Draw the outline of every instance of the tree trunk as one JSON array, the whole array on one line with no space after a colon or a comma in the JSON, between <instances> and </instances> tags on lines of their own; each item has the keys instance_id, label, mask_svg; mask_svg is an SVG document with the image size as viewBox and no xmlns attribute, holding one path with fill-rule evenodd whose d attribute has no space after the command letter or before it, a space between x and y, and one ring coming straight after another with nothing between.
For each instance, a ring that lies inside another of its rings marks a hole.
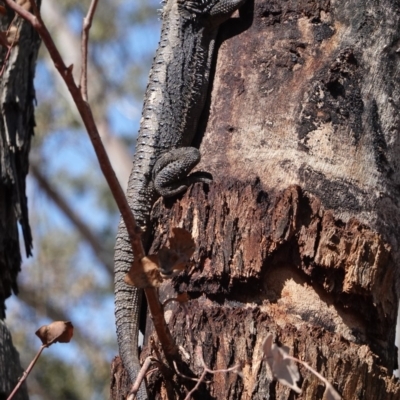
<instances>
[{"instance_id":1,"label":"tree trunk","mask_svg":"<svg viewBox=\"0 0 400 400\"><path fill-rule=\"evenodd\" d=\"M7 31L11 25L8 38L10 43L14 44L8 60L6 56L8 48L0 47L0 69L4 67L0 82L0 92L1 96L0 105L0 398L6 398L16 384L22 372L19 362L19 356L12 344L11 336L2 320L5 318L5 299L9 297L13 291L17 294L17 275L20 270L21 260L17 222L21 225L27 255L31 255L32 241L28 217L27 199L25 192L25 181L28 170L28 157L34 125L34 106L35 94L33 86L34 70L40 42L38 36L31 26L19 18L14 19L14 14L8 11L7 15L1 15L0 22L2 31ZM21 400L28 398L26 386L23 386L15 398Z\"/></svg>"},{"instance_id":2,"label":"tree trunk","mask_svg":"<svg viewBox=\"0 0 400 400\"><path fill-rule=\"evenodd\" d=\"M193 234L196 244L193 268L164 285L161 292L164 298L175 295L173 289L190 294L191 300L182 308L174 303L166 308L169 325L187 363L185 375L200 376L203 369L195 348L201 346L205 364L212 369L226 369L240 362L243 374L225 373L211 374L192 397L196 399L293 399L291 390L273 380L272 373L262 360L262 345L269 331L278 343L291 347L291 354L315 368L347 399L399 399L400 386L392 376L397 363L397 351L394 344L398 300L400 216L398 199L400 190L399 94L400 90L400 2L395 0L297 0L257 0L244 6L239 19L233 18L222 27L209 109L204 118L200 168L213 174L214 183L209 187L196 184L178 199L160 200L153 209L154 238L152 251L158 250L166 241L173 227L183 227ZM150 399L182 398L195 383L182 377L175 380L164 379L156 372L149 379ZM301 399L323 399L324 385L301 366ZM143 357L155 348L145 347Z\"/></svg>"}]
</instances>

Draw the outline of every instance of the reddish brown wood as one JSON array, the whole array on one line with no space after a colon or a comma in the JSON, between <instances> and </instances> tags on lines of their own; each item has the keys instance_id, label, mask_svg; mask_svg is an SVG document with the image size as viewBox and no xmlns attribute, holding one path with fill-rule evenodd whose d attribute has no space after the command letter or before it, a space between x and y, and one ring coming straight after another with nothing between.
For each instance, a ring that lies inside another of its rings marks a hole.
<instances>
[{"instance_id":1,"label":"reddish brown wood","mask_svg":"<svg viewBox=\"0 0 400 400\"><path fill-rule=\"evenodd\" d=\"M255 0L246 4L238 17L227 22L220 34L218 56L208 110L204 115L200 145L202 162L199 168L212 173L215 182L209 186L195 185L179 199L160 200L153 209L154 253L165 243L173 227L180 226L190 231L197 245L192 268L163 287L162 297L174 296L172 288L191 295L185 311L175 304L167 306L166 315L186 365L179 366L188 375L200 376L202 369L195 352L196 345L202 345L205 362L212 369L228 368L239 362L243 364L243 378L231 373L208 376L210 383L202 385L192 398L202 399L292 399L295 395L273 379L261 357L261 346L269 331L280 344L291 346L293 355L307 362L329 380L347 400L397 399L400 395L400 386L392 376L398 360L394 340L398 300L400 248L400 209L398 203L400 182L399 153L400 41L398 4L392 0L376 1L314 0ZM156 374L149 380L151 399L183 398L194 383L182 377L166 378ZM322 399L325 387L304 368L300 368L303 393L299 399ZM156 344L145 348L144 355L155 353ZM147 337L154 336L148 323Z\"/></svg>"},{"instance_id":2,"label":"reddish brown wood","mask_svg":"<svg viewBox=\"0 0 400 400\"><path fill-rule=\"evenodd\" d=\"M346 223L334 217L332 211L324 209L319 199L312 195L303 193L299 186L292 186L283 192L269 193L263 191L259 181L242 184L214 184L206 191L199 185L195 186L178 202L159 202L154 211L157 234L153 250L166 242L171 226L181 226L192 233L198 245L194 258L198 262L193 269L173 280L178 292L188 292L193 299L186 304L188 315L177 306L169 307L167 313L171 329L180 346L190 355L190 370L199 376L202 368L195 356L195 345L202 345L206 364L215 369L228 368L239 362L243 364L243 379L232 373L216 375L212 384L199 390L197 398L228 398L237 399L290 398L290 391L273 381L265 363L261 362L263 342L268 332L272 332L280 343L292 347L294 355L307 362L321 373L348 399L397 398L400 394L400 387L391 376L395 362L396 352L393 344L396 313L393 273L395 269L388 246L379 235L355 219L351 219ZM311 399L322 398L323 385L301 367L303 395L298 398Z\"/></svg>"}]
</instances>

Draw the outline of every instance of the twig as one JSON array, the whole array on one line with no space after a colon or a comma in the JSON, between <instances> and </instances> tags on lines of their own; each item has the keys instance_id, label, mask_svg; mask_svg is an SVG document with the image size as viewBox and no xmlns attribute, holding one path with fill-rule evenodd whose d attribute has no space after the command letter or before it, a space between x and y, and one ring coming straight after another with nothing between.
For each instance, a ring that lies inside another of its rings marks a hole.
<instances>
[{"instance_id":1,"label":"twig","mask_svg":"<svg viewBox=\"0 0 400 400\"><path fill-rule=\"evenodd\" d=\"M172 364L172 360L176 358L179 354L178 349L171 334L164 317L164 311L162 306L159 300L158 294L156 289L152 287L144 289L148 303L149 310L152 317L154 326L157 333L157 336L161 344L162 348L169 363Z\"/></svg>"},{"instance_id":2,"label":"twig","mask_svg":"<svg viewBox=\"0 0 400 400\"><path fill-rule=\"evenodd\" d=\"M82 47L82 53L80 85L82 96L85 101L88 101L87 78L88 47L89 33L91 27L95 11L97 6L98 0L92 0L87 14L83 20L82 39L81 49Z\"/></svg>"},{"instance_id":3,"label":"twig","mask_svg":"<svg viewBox=\"0 0 400 400\"><path fill-rule=\"evenodd\" d=\"M207 371L208 370L204 369L198 381L191 391L188 393L184 400L190 400L191 395L200 387L200 385L203 381L207 373Z\"/></svg>"},{"instance_id":4,"label":"twig","mask_svg":"<svg viewBox=\"0 0 400 400\"><path fill-rule=\"evenodd\" d=\"M301 364L325 384L326 389L330 390L332 394L332 396L337 395L340 400L341 397L338 392L334 389L333 385L323 376L318 372L311 367L310 365L303 361L295 357L285 354L285 358L286 358Z\"/></svg>"},{"instance_id":5,"label":"twig","mask_svg":"<svg viewBox=\"0 0 400 400\"><path fill-rule=\"evenodd\" d=\"M188 380L191 380L195 382L198 382L202 380L201 378L196 378L190 377L186 375L179 371L177 363L174 360L173 363L175 370L177 374L178 375Z\"/></svg>"},{"instance_id":6,"label":"twig","mask_svg":"<svg viewBox=\"0 0 400 400\"><path fill-rule=\"evenodd\" d=\"M49 347L47 345L43 344L40 348L38 352L28 367L24 372L22 376L12 392L11 393L7 399L7 400L11 400L14 396L15 394L26 379L34 366L35 365L43 350L47 347Z\"/></svg>"},{"instance_id":7,"label":"twig","mask_svg":"<svg viewBox=\"0 0 400 400\"><path fill-rule=\"evenodd\" d=\"M47 48L56 68L65 82L74 100L90 138L98 159L100 166L124 220L132 246L133 251L135 258L140 259L145 255L140 236L140 230L137 226L130 209L126 198L113 170L104 147L101 141L89 104L84 100L80 91L74 80L72 73L72 66L67 67L64 62L47 28L43 22L39 13L34 15L27 11L12 0L3 0L6 4L23 18L32 24L39 34L43 42ZM30 0L33 5L34 0Z\"/></svg>"},{"instance_id":8,"label":"twig","mask_svg":"<svg viewBox=\"0 0 400 400\"><path fill-rule=\"evenodd\" d=\"M29 0L30 5L33 10L35 16L40 18L40 13L35 0Z\"/></svg>"},{"instance_id":9,"label":"twig","mask_svg":"<svg viewBox=\"0 0 400 400\"><path fill-rule=\"evenodd\" d=\"M174 298L170 298L166 300L162 303L162 305L165 309L166 305L168 305L170 303L174 302L178 302L179 303L178 299L175 296Z\"/></svg>"},{"instance_id":10,"label":"twig","mask_svg":"<svg viewBox=\"0 0 400 400\"><path fill-rule=\"evenodd\" d=\"M47 28L43 22L35 4L34 0L30 0L34 10L38 11L36 15L31 14L12 0L3 0L8 6L26 20L31 23L38 33L49 52L51 59L65 82L73 98L91 141L100 165L102 172L105 177L122 216L128 233L133 253L135 259L141 260L145 255L141 238L141 230L136 224L135 220L131 211L124 193L118 181L98 132L93 116L91 108L87 101L85 101L79 88L76 84L72 74L72 65L67 68ZM164 318L163 309L160 303L156 289L152 287L144 289L156 331L166 357L169 362L179 354L176 346Z\"/></svg>"},{"instance_id":11,"label":"twig","mask_svg":"<svg viewBox=\"0 0 400 400\"><path fill-rule=\"evenodd\" d=\"M30 171L37 182L42 189L66 216L92 248L93 252L98 259L106 268L109 273L113 273L113 267L107 258L103 246L91 230L73 210L67 202L53 186L51 185L35 163L31 161L30 164Z\"/></svg>"},{"instance_id":12,"label":"twig","mask_svg":"<svg viewBox=\"0 0 400 400\"><path fill-rule=\"evenodd\" d=\"M140 387L140 385L144 378L153 360L153 358L151 357L147 357L144 362L133 385L132 386L127 398L127 400L131 400L135 399L135 396Z\"/></svg>"},{"instance_id":13,"label":"twig","mask_svg":"<svg viewBox=\"0 0 400 400\"><path fill-rule=\"evenodd\" d=\"M197 346L196 353L197 356L201 362L203 367L203 371L195 386L193 388L187 395L184 400L190 400L191 395L197 390L202 382L204 382L204 379L207 373L214 374L218 373L222 373L235 372L239 374L239 370L241 369L241 365L239 364L233 366L233 367L225 369L213 370L209 369L206 365L204 361L202 352L202 348L201 346ZM195 379L191 378L190 378L183 375L178 371L175 363L176 372L180 375L184 377L193 380Z\"/></svg>"}]
</instances>

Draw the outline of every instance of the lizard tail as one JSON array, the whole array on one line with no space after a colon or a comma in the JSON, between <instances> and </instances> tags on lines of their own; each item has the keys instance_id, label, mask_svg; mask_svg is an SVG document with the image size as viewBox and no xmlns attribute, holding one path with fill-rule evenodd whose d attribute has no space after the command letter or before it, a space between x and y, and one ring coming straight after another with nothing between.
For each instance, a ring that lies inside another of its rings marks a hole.
<instances>
[{"instance_id":1,"label":"lizard tail","mask_svg":"<svg viewBox=\"0 0 400 400\"><path fill-rule=\"evenodd\" d=\"M143 290L136 288L125 283L124 280L126 273L128 272L133 261L133 256L130 243L125 225L121 217L115 247L114 263L115 273L115 315L117 331L117 338L119 349L119 353L123 364L129 375L132 384L134 383L141 368L138 355L138 337L140 313ZM145 382L143 381L136 396L136 400L148 400L146 389Z\"/></svg>"}]
</instances>

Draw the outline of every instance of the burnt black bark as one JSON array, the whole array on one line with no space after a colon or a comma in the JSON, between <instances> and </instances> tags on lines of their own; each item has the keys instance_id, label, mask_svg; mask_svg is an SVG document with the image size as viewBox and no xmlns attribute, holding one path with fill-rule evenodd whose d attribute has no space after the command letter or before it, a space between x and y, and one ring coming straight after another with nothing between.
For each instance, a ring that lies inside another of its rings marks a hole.
<instances>
[{"instance_id":1,"label":"burnt black bark","mask_svg":"<svg viewBox=\"0 0 400 400\"><path fill-rule=\"evenodd\" d=\"M17 277L20 270L21 260L18 224L21 228L26 255L30 257L32 248L32 238L29 224L27 198L25 190L26 186L25 182L29 166L28 158L34 126L34 110L35 94L33 83L36 58L40 43L38 35L30 25L19 18L14 18L14 13L8 10L7 14L0 17L1 31L7 31L12 24L11 32L16 32L15 40L11 39L13 46L8 59L6 59L7 48L0 47L0 65L4 68L0 83L0 245L0 319L5 319L5 300L13 293L18 294ZM0 351L0 357L3 361L0 368L0 398L6 398L17 382L22 373L17 352L13 346L10 334L5 325L1 320ZM20 391L16 399L28 399L26 385Z\"/></svg>"}]
</instances>

